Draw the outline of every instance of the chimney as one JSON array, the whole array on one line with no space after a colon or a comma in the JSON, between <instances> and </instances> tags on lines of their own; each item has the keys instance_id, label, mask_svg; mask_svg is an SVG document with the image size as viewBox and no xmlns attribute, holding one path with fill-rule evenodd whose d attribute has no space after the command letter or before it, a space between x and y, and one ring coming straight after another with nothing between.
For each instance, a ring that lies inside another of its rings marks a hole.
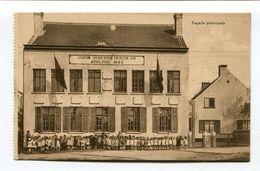
<instances>
[{"instance_id":1,"label":"chimney","mask_svg":"<svg viewBox=\"0 0 260 171\"><path fill-rule=\"evenodd\" d=\"M175 25L174 23L174 28L175 36L182 36L183 31L182 28L182 13L175 13L174 16L174 21Z\"/></svg>"},{"instance_id":2,"label":"chimney","mask_svg":"<svg viewBox=\"0 0 260 171\"><path fill-rule=\"evenodd\" d=\"M227 73L228 69L227 71L227 65L220 65L218 66L219 68L219 78L222 74Z\"/></svg>"},{"instance_id":3,"label":"chimney","mask_svg":"<svg viewBox=\"0 0 260 171\"><path fill-rule=\"evenodd\" d=\"M44 27L43 20L44 13L40 12L37 12L33 14L34 16L34 34L40 34L43 30L43 25Z\"/></svg>"},{"instance_id":4,"label":"chimney","mask_svg":"<svg viewBox=\"0 0 260 171\"><path fill-rule=\"evenodd\" d=\"M209 82L202 82L202 90L206 89L211 83Z\"/></svg>"}]
</instances>

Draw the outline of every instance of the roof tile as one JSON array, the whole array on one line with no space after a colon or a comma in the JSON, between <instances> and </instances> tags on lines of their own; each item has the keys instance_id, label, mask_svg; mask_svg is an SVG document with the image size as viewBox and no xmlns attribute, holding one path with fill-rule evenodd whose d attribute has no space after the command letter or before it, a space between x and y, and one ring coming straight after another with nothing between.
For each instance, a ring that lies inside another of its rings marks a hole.
<instances>
[{"instance_id":1,"label":"roof tile","mask_svg":"<svg viewBox=\"0 0 260 171\"><path fill-rule=\"evenodd\" d=\"M41 35L39 35L31 42L27 45L54 46L93 47L94 47L98 44L104 45L107 47L140 48L157 48L188 49L182 36L174 36L174 31L172 25L158 25L124 24L94 24L60 23L46 23L44 27L44 33Z\"/></svg>"}]
</instances>

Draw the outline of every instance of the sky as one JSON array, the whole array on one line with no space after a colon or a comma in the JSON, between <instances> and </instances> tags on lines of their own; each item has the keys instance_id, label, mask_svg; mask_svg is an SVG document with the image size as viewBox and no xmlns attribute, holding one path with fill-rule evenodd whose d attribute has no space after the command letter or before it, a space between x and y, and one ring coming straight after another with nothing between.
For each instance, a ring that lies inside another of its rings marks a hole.
<instances>
[{"instance_id":1,"label":"sky","mask_svg":"<svg viewBox=\"0 0 260 171\"><path fill-rule=\"evenodd\" d=\"M226 13L183 13L183 36L186 43L189 48L189 59L190 99L201 89L201 82L212 82L218 75L218 65L224 64L228 65L228 69L243 83L248 87L250 87L250 57L251 27L250 14L244 13L224 14ZM174 24L173 13L92 13L44 13L44 21L63 22L101 23L117 23L140 24ZM15 41L16 49L15 53L17 58L15 64L17 71L22 68L22 60L23 44L27 43L33 34L33 17L32 13L20 13L15 15ZM15 82L19 91L22 90L22 77L16 77Z\"/></svg>"}]
</instances>

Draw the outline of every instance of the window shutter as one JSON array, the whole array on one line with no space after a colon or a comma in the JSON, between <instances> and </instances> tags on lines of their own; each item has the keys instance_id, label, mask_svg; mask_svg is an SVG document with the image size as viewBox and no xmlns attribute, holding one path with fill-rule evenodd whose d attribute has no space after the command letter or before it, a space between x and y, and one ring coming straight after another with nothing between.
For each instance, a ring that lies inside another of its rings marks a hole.
<instances>
[{"instance_id":1,"label":"window shutter","mask_svg":"<svg viewBox=\"0 0 260 171\"><path fill-rule=\"evenodd\" d=\"M115 132L115 107L109 107L108 110L109 118L108 125L109 123L108 131L111 132Z\"/></svg>"},{"instance_id":2,"label":"window shutter","mask_svg":"<svg viewBox=\"0 0 260 171\"><path fill-rule=\"evenodd\" d=\"M68 132L69 130L69 107L64 107L63 110L63 130L64 132Z\"/></svg>"},{"instance_id":3,"label":"window shutter","mask_svg":"<svg viewBox=\"0 0 260 171\"><path fill-rule=\"evenodd\" d=\"M174 132L178 132L178 113L177 108L171 108L171 131Z\"/></svg>"},{"instance_id":4,"label":"window shutter","mask_svg":"<svg viewBox=\"0 0 260 171\"><path fill-rule=\"evenodd\" d=\"M88 121L89 125L89 132L95 132L96 119L95 112L95 107L89 107L89 123Z\"/></svg>"},{"instance_id":5,"label":"window shutter","mask_svg":"<svg viewBox=\"0 0 260 171\"><path fill-rule=\"evenodd\" d=\"M215 120L215 126L214 124L215 127L215 131L214 129L215 133L220 133L220 121L218 119L216 122Z\"/></svg>"},{"instance_id":6,"label":"window shutter","mask_svg":"<svg viewBox=\"0 0 260 171\"><path fill-rule=\"evenodd\" d=\"M209 101L209 106L211 107L215 107L215 98L210 98Z\"/></svg>"},{"instance_id":7,"label":"window shutter","mask_svg":"<svg viewBox=\"0 0 260 171\"><path fill-rule=\"evenodd\" d=\"M83 118L82 120L83 111L83 107L79 107L78 109L77 107L77 113L76 111L78 121L79 123L79 130L81 133L83 129L82 128L82 122Z\"/></svg>"},{"instance_id":8,"label":"window shutter","mask_svg":"<svg viewBox=\"0 0 260 171\"><path fill-rule=\"evenodd\" d=\"M159 108L158 107L154 107L153 109L152 107L152 114L153 120L152 124L153 132L156 133L160 130L158 129L159 127Z\"/></svg>"},{"instance_id":9,"label":"window shutter","mask_svg":"<svg viewBox=\"0 0 260 171\"><path fill-rule=\"evenodd\" d=\"M121 132L127 132L128 130L128 119L127 121L128 117L127 116L128 112L128 108L126 107L121 107Z\"/></svg>"},{"instance_id":10,"label":"window shutter","mask_svg":"<svg viewBox=\"0 0 260 171\"><path fill-rule=\"evenodd\" d=\"M89 108L88 107L84 107L83 109L82 122L82 131L84 132L88 132L89 130L89 123L88 125L89 119Z\"/></svg>"},{"instance_id":11,"label":"window shutter","mask_svg":"<svg viewBox=\"0 0 260 171\"><path fill-rule=\"evenodd\" d=\"M199 120L199 132L201 133L205 130L204 121L203 120Z\"/></svg>"},{"instance_id":12,"label":"window shutter","mask_svg":"<svg viewBox=\"0 0 260 171\"><path fill-rule=\"evenodd\" d=\"M147 126L146 122L147 118L146 120L146 108L145 107L141 107L140 110L140 132L146 132L147 131L146 128L147 127L146 124Z\"/></svg>"},{"instance_id":13,"label":"window shutter","mask_svg":"<svg viewBox=\"0 0 260 171\"><path fill-rule=\"evenodd\" d=\"M35 110L35 130L37 131L41 131L41 107L36 107Z\"/></svg>"},{"instance_id":14,"label":"window shutter","mask_svg":"<svg viewBox=\"0 0 260 171\"><path fill-rule=\"evenodd\" d=\"M55 132L61 132L61 108L60 107L56 107L55 110Z\"/></svg>"}]
</instances>

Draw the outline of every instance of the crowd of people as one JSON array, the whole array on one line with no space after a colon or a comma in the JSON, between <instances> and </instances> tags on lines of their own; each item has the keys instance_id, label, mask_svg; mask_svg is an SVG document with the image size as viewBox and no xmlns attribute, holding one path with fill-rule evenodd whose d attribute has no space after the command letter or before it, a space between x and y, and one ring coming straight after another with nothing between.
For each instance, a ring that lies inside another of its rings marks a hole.
<instances>
[{"instance_id":1,"label":"crowd of people","mask_svg":"<svg viewBox=\"0 0 260 171\"><path fill-rule=\"evenodd\" d=\"M112 150L171 150L178 149L182 148L187 149L188 141L186 136L175 136L177 137L171 136L153 137L135 136L131 135L125 136L120 133L117 135L110 135L103 133L101 135L79 136L71 136L73 135L67 136L66 135L60 136L55 135L49 136L44 136L41 134L33 135L32 136L28 130L25 139L25 144L27 152L44 152L48 151L81 150L93 150L97 149Z\"/></svg>"}]
</instances>

